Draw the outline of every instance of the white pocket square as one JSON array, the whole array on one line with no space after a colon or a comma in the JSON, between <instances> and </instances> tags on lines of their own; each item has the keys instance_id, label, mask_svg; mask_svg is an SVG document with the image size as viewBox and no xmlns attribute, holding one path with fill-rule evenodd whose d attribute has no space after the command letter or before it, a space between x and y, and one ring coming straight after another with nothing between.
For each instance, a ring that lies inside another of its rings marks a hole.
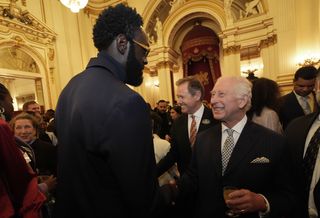
<instances>
[{"instance_id":1,"label":"white pocket square","mask_svg":"<svg viewBox=\"0 0 320 218\"><path fill-rule=\"evenodd\" d=\"M270 163L270 160L268 158L264 157L258 157L256 158L249 163Z\"/></svg>"}]
</instances>

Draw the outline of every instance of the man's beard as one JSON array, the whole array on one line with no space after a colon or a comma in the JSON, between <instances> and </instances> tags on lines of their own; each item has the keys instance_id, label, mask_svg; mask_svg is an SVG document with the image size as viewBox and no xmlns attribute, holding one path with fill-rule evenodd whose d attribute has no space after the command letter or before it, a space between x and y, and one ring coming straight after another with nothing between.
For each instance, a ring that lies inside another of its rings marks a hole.
<instances>
[{"instance_id":1,"label":"man's beard","mask_svg":"<svg viewBox=\"0 0 320 218\"><path fill-rule=\"evenodd\" d=\"M134 47L131 43L126 66L126 80L125 82L130 85L137 86L141 85L143 81L143 71L144 65L140 63L139 62L135 56L135 52Z\"/></svg>"}]
</instances>

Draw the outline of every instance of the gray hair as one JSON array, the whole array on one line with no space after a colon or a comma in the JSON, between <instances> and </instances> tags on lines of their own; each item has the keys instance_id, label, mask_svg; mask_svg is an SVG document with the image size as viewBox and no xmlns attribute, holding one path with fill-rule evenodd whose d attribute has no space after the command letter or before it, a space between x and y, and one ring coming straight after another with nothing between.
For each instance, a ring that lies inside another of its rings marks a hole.
<instances>
[{"instance_id":1,"label":"gray hair","mask_svg":"<svg viewBox=\"0 0 320 218\"><path fill-rule=\"evenodd\" d=\"M189 76L178 80L176 83L177 86L179 86L185 83L188 83L188 90L191 95L194 96L198 90L201 94L201 100L203 100L204 96L204 88L201 82L197 78L196 76Z\"/></svg>"},{"instance_id":2,"label":"gray hair","mask_svg":"<svg viewBox=\"0 0 320 218\"><path fill-rule=\"evenodd\" d=\"M232 85L233 91L234 93L237 98L242 98L246 96L248 99L248 101L245 107L245 111L247 111L251 108L252 88L252 83L247 79L243 77L239 76L224 76L217 79L220 80L226 79L231 80L234 85L233 87Z\"/></svg>"}]
</instances>

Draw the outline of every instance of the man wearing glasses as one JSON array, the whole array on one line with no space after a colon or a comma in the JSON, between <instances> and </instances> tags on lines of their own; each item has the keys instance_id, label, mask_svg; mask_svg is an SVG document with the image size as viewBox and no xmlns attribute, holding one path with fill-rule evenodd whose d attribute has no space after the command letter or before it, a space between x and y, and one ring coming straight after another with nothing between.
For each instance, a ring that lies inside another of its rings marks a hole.
<instances>
[{"instance_id":1,"label":"man wearing glasses","mask_svg":"<svg viewBox=\"0 0 320 218\"><path fill-rule=\"evenodd\" d=\"M146 103L141 96L126 85L139 86L143 80L143 69L147 62L147 56L150 49L146 35L142 28L142 18L135 10L122 4L104 10L98 18L93 30L93 38L95 47L99 50L97 57L91 59L86 69L72 79L63 91L60 96L56 111L56 120L59 144L58 188L56 216L60 218L79 217L149 217L159 190L155 171L156 169L149 111Z\"/></svg>"}]
</instances>

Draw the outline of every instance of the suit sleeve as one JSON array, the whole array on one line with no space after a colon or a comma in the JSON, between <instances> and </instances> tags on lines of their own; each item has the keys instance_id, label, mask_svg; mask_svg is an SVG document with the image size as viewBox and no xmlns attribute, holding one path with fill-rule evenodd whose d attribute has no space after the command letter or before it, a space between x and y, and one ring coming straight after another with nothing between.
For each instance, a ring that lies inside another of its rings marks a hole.
<instances>
[{"instance_id":1,"label":"suit sleeve","mask_svg":"<svg viewBox=\"0 0 320 218\"><path fill-rule=\"evenodd\" d=\"M176 148L175 143L176 145L174 135L176 134L172 134L172 132L174 132L175 125L172 126L172 127L171 135L173 136L170 149L168 153L158 162L157 167L157 175L158 177L161 176L161 175L172 167L176 161L177 157L177 155Z\"/></svg>"}]
</instances>

